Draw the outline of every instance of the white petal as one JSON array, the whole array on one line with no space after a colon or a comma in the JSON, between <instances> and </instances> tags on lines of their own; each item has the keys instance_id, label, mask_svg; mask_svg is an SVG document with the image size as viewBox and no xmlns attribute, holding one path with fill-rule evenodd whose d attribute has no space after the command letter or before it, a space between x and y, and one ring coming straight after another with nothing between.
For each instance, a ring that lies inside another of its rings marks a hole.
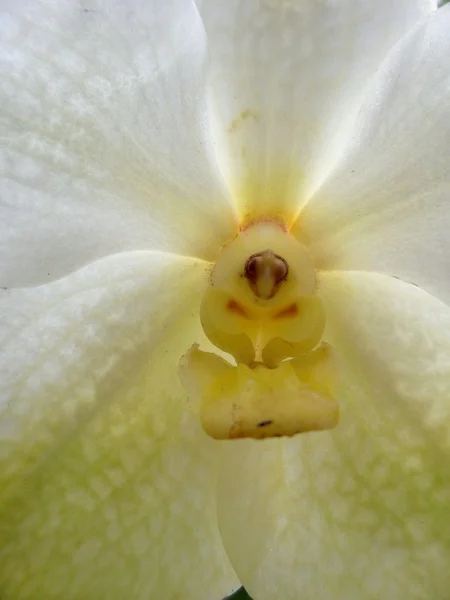
<instances>
[{"instance_id":1,"label":"white petal","mask_svg":"<svg viewBox=\"0 0 450 600\"><path fill-rule=\"evenodd\" d=\"M202 432L197 418L188 413L176 372L178 358L198 336L200 326L195 315L206 278L205 263L151 252L137 252L100 260L62 280L36 289L3 293L0 416L0 583L2 597L35 600L125 599L178 598L211 600L229 594L238 583L223 551L217 525L215 501L218 446Z\"/></svg>"},{"instance_id":2,"label":"white petal","mask_svg":"<svg viewBox=\"0 0 450 600\"><path fill-rule=\"evenodd\" d=\"M278 216L288 221L297 214L299 207L335 160L348 129L356 114L364 87L391 46L436 5L431 0L378 0L372 3L365 0L245 0L199 0L200 11L205 24L212 56L211 75L211 107L215 117L215 133L224 172L244 218L249 219L260 216Z\"/></svg>"},{"instance_id":3,"label":"white petal","mask_svg":"<svg viewBox=\"0 0 450 600\"><path fill-rule=\"evenodd\" d=\"M387 273L417 284L446 302L450 303L450 279L448 275L450 256L449 228L450 206L450 181L448 160L450 137L450 5L440 9L419 29L395 48L375 80L359 117L353 140L343 161L300 216L297 233L309 237L318 266L329 269L372 270Z\"/></svg>"},{"instance_id":4,"label":"white petal","mask_svg":"<svg viewBox=\"0 0 450 600\"><path fill-rule=\"evenodd\" d=\"M206 36L195 6L187 0L132 0L128 2L97 0L81 3L76 0L19 1L0 14L0 90L2 150L0 156L1 285L28 285L54 279L96 258L128 249L154 249L212 258L220 244L235 233L234 217L215 162L209 131L205 94Z\"/></svg>"},{"instance_id":5,"label":"white petal","mask_svg":"<svg viewBox=\"0 0 450 600\"><path fill-rule=\"evenodd\" d=\"M302 435L288 441L246 442L230 447L220 486L219 522L225 546L243 584L256 600L286 599L343 600L427 600L447 597L449 580L450 538L448 511L450 500L448 465L450 450L450 309L431 296L409 284L382 275L342 273L322 276L321 291L327 307L329 320L328 340L342 356L341 422L334 431Z\"/></svg>"}]
</instances>

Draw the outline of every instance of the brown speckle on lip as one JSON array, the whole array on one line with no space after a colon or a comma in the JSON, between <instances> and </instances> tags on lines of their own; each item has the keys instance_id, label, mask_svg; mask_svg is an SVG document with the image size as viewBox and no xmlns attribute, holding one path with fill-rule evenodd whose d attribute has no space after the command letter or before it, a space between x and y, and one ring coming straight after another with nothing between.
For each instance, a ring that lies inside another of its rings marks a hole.
<instances>
[{"instance_id":1,"label":"brown speckle on lip","mask_svg":"<svg viewBox=\"0 0 450 600\"><path fill-rule=\"evenodd\" d=\"M257 426L260 427L264 427L273 424L273 420L265 420L260 422L259 422Z\"/></svg>"}]
</instances>

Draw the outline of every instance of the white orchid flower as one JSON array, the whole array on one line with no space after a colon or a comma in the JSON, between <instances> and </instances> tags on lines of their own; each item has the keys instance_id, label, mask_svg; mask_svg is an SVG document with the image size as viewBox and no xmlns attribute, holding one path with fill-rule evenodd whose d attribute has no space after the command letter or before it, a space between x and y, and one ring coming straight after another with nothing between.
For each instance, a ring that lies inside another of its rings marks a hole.
<instances>
[{"instance_id":1,"label":"white orchid flower","mask_svg":"<svg viewBox=\"0 0 450 600\"><path fill-rule=\"evenodd\" d=\"M450 194L450 6L437 10L429 0L203 0L197 7L188 0L3 0L0 20L1 208L0 592L1 600L216 600L243 584L255 600L435 600L447 598L449 588L450 316L449 234Z\"/></svg>"}]
</instances>

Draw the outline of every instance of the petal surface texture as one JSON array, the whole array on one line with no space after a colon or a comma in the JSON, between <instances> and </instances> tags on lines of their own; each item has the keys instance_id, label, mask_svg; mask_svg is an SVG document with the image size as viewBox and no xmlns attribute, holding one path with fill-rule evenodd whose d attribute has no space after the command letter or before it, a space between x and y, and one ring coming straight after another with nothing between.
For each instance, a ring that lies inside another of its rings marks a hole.
<instances>
[{"instance_id":1,"label":"petal surface texture","mask_svg":"<svg viewBox=\"0 0 450 600\"><path fill-rule=\"evenodd\" d=\"M61 600L181 598L210 600L228 595L238 584L221 544L216 515L217 445L202 432L197 418L189 413L175 372L180 354L196 337L201 327L191 315L198 304L207 273L205 263L154 252L134 252L104 258L56 282L32 289L2 292L0 443L0 592L1 600Z\"/></svg>"},{"instance_id":2,"label":"petal surface texture","mask_svg":"<svg viewBox=\"0 0 450 600\"><path fill-rule=\"evenodd\" d=\"M0 286L22 286L53 280L94 259L123 250L156 249L209 258L213 258L221 242L234 234L234 214L215 162L207 116L205 74L207 50L205 32L195 5L187 0L138 0L122 1L27 0L10 3L0 15L0 103L1 107L0 132L2 149L0 156L0 221L5 224L0 241Z\"/></svg>"},{"instance_id":3,"label":"petal surface texture","mask_svg":"<svg viewBox=\"0 0 450 600\"><path fill-rule=\"evenodd\" d=\"M324 269L369 270L387 273L418 285L450 304L450 239L448 234L450 223L450 179L448 162L450 135L450 5L441 8L394 49L374 80L358 119L355 132L340 164L300 215L295 232L309 239L318 265Z\"/></svg>"},{"instance_id":4,"label":"petal surface texture","mask_svg":"<svg viewBox=\"0 0 450 600\"><path fill-rule=\"evenodd\" d=\"M220 163L244 219L277 215L289 221L336 160L349 127L356 115L364 88L393 44L433 9L433 3L427 0L379 0L375 2L360 0L325 1L285 0L198 0L199 8L206 27L211 54L210 103Z\"/></svg>"},{"instance_id":5,"label":"petal surface texture","mask_svg":"<svg viewBox=\"0 0 450 600\"><path fill-rule=\"evenodd\" d=\"M326 303L329 327L326 340L339 352L342 362L340 392L341 420L337 428L330 432L312 433L288 440L236 443L224 459L219 498L219 522L224 544L242 582L252 597L262 600L281 598L288 600L384 600L447 598L449 585L450 535L448 512L450 497L448 462L450 442L450 309L432 296L411 285L383 275L350 273L322 275L320 285L321 295Z\"/></svg>"}]
</instances>

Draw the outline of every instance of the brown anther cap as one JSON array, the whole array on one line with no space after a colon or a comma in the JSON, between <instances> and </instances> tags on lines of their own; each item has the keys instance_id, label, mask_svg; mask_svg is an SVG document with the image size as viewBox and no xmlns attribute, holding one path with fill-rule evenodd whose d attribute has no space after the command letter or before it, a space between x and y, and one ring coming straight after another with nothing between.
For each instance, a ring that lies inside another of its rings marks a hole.
<instances>
[{"instance_id":1,"label":"brown anther cap","mask_svg":"<svg viewBox=\"0 0 450 600\"><path fill-rule=\"evenodd\" d=\"M263 299L271 299L276 293L281 283L287 278L289 269L286 261L280 256L275 254L270 248L249 257L245 265L245 276L247 279L250 287L256 296Z\"/></svg>"}]
</instances>

